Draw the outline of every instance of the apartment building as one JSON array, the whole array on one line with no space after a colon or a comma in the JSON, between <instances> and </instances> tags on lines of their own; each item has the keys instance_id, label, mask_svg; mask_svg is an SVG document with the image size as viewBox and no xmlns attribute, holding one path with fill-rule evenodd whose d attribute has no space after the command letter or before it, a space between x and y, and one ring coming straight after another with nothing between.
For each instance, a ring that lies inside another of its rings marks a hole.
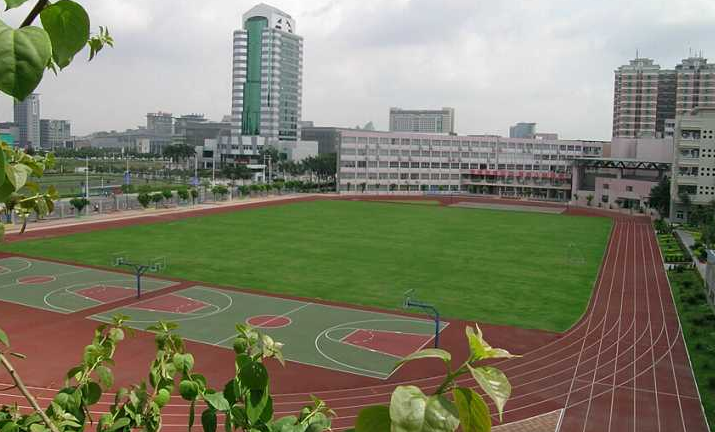
<instances>
[{"instance_id":1,"label":"apartment building","mask_svg":"<svg viewBox=\"0 0 715 432\"><path fill-rule=\"evenodd\" d=\"M394 107L389 111L389 125L390 131L401 132L434 133L455 134L455 108L445 107L440 110L413 110Z\"/></svg>"},{"instance_id":2,"label":"apartment building","mask_svg":"<svg viewBox=\"0 0 715 432\"><path fill-rule=\"evenodd\" d=\"M341 192L360 190L364 187L365 191L462 191L499 196L528 197L564 201L570 199L572 161L578 157L600 157L609 144L597 141L547 140L506 138L498 136L453 136L390 132L375 132L345 129L340 131L341 137L338 153L338 187Z\"/></svg>"},{"instance_id":3,"label":"apartment building","mask_svg":"<svg viewBox=\"0 0 715 432\"><path fill-rule=\"evenodd\" d=\"M671 180L671 199L670 220L677 222L687 221L688 213L692 206L710 204L715 198L715 107L698 107L687 113L677 117L674 138L674 156Z\"/></svg>"}]
</instances>

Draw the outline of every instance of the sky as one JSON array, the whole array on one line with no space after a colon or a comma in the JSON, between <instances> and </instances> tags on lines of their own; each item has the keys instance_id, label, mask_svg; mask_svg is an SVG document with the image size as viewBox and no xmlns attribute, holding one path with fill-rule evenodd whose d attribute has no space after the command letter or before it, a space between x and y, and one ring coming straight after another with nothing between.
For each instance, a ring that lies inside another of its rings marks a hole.
<instances>
[{"instance_id":1,"label":"sky","mask_svg":"<svg viewBox=\"0 0 715 432\"><path fill-rule=\"evenodd\" d=\"M458 134L508 134L508 126L520 121L537 123L538 132L555 132L568 139L611 139L613 70L636 56L636 51L670 69L693 50L715 59L715 1L707 0L367 0L274 0L267 2L295 17L297 33L304 37L303 120L313 120L316 125L351 127L372 121L378 130L387 130L389 107L421 109L455 107ZM87 52L79 53L73 64L57 75L48 72L39 88L42 118L71 119L74 135L82 135L101 130L122 130L145 124L146 112L202 113L214 121L231 112L232 31L241 27L241 16L257 2L241 0L81 0L92 18L92 27L108 26L115 40L115 47L105 50L93 62L86 62ZM23 19L34 0L21 8L0 14L2 21L15 26ZM0 121L12 121L12 99L0 95Z\"/></svg>"}]
</instances>

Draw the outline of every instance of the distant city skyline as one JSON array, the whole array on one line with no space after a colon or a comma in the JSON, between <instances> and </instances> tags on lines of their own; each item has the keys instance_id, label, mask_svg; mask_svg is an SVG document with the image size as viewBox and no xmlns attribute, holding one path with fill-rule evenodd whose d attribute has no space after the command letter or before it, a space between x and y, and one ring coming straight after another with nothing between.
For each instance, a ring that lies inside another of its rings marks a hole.
<instances>
[{"instance_id":1,"label":"distant city skyline","mask_svg":"<svg viewBox=\"0 0 715 432\"><path fill-rule=\"evenodd\" d=\"M292 15L300 24L300 32L305 40L302 118L318 125L350 127L372 121L378 130L388 130L388 107L396 106L419 108L450 106L458 112L455 127L458 134L508 134L509 126L519 121L537 121L540 129L557 132L564 138L607 139L611 137L614 69L634 58L637 52L669 68L696 52L715 62L715 35L708 30L715 17L715 4L708 0L690 0L687 8L667 7L663 1L640 0L627 3L611 0L590 4L559 1L506 0L502 2L402 0L387 3L376 0L310 1L278 0L266 2ZM165 2L96 0L87 6L95 27L106 24L116 39L116 47L102 52L98 59L90 63L80 59L57 78L49 71L37 92L42 94L43 117L71 119L74 134L81 135L100 130L122 130L144 124L148 112L166 111L177 113L201 112L214 121L230 113L232 31L241 26L241 15L259 2L214 0L197 7L195 2L177 1L167 10ZM12 121L13 101L7 95L0 98L0 121ZM28 11L29 3L2 16L16 26Z\"/></svg>"}]
</instances>

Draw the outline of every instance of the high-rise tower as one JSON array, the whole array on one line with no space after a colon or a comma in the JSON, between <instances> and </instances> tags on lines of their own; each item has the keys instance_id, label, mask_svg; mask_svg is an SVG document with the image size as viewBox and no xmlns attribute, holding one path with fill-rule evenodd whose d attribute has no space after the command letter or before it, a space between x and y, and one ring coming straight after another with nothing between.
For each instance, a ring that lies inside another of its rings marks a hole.
<instances>
[{"instance_id":1,"label":"high-rise tower","mask_svg":"<svg viewBox=\"0 0 715 432\"><path fill-rule=\"evenodd\" d=\"M39 94L33 93L21 102L16 100L14 102L14 122L18 124L19 128L19 145L22 147L40 147L40 105Z\"/></svg>"},{"instance_id":2,"label":"high-rise tower","mask_svg":"<svg viewBox=\"0 0 715 432\"><path fill-rule=\"evenodd\" d=\"M295 21L291 16L271 6L261 3L249 10L243 17L243 29L234 31L232 102L232 121L233 135L248 136L261 136L270 141L296 141L300 139L299 123L301 119L303 38L295 34Z\"/></svg>"}]
</instances>

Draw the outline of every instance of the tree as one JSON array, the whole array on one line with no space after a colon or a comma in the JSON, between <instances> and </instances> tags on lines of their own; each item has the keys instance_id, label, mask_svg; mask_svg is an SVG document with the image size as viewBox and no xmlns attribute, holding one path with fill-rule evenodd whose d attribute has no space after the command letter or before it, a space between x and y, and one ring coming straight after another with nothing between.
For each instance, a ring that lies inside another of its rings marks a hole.
<instances>
[{"instance_id":1,"label":"tree","mask_svg":"<svg viewBox=\"0 0 715 432\"><path fill-rule=\"evenodd\" d=\"M671 187L670 180L667 176L662 176L657 185L653 186L650 193L649 200L651 207L657 210L661 218L666 216L669 214L670 200L671 202L670 187Z\"/></svg>"},{"instance_id":2,"label":"tree","mask_svg":"<svg viewBox=\"0 0 715 432\"><path fill-rule=\"evenodd\" d=\"M194 206L199 195L198 189L192 188L189 192L191 196L192 200L192 203Z\"/></svg>"},{"instance_id":3,"label":"tree","mask_svg":"<svg viewBox=\"0 0 715 432\"><path fill-rule=\"evenodd\" d=\"M215 185L211 190L214 196L214 198L216 201L218 196L220 196L222 200L228 194L228 190L225 186L221 185Z\"/></svg>"},{"instance_id":4,"label":"tree","mask_svg":"<svg viewBox=\"0 0 715 432\"><path fill-rule=\"evenodd\" d=\"M155 208L158 209L158 206L161 201L163 201L164 197L162 193L158 192L150 195L151 199L151 201L155 203Z\"/></svg>"},{"instance_id":5,"label":"tree","mask_svg":"<svg viewBox=\"0 0 715 432\"><path fill-rule=\"evenodd\" d=\"M594 195L592 194L588 194L586 197L588 207L592 205L593 198L594 200Z\"/></svg>"},{"instance_id":6,"label":"tree","mask_svg":"<svg viewBox=\"0 0 715 432\"><path fill-rule=\"evenodd\" d=\"M137 199L141 206L145 209L146 209L152 200L152 198L147 192L143 192L138 194Z\"/></svg>"},{"instance_id":7,"label":"tree","mask_svg":"<svg viewBox=\"0 0 715 432\"><path fill-rule=\"evenodd\" d=\"M72 205L77 211L77 216L81 215L82 210L90 204L90 201L84 197L75 197L69 200L71 206Z\"/></svg>"},{"instance_id":8,"label":"tree","mask_svg":"<svg viewBox=\"0 0 715 432\"><path fill-rule=\"evenodd\" d=\"M161 192L162 196L167 202L173 198L173 193L171 189L169 188L164 188Z\"/></svg>"},{"instance_id":9,"label":"tree","mask_svg":"<svg viewBox=\"0 0 715 432\"><path fill-rule=\"evenodd\" d=\"M177 189L177 194L180 200L187 201L189 198L189 194L190 196L188 189L184 187Z\"/></svg>"}]
</instances>

